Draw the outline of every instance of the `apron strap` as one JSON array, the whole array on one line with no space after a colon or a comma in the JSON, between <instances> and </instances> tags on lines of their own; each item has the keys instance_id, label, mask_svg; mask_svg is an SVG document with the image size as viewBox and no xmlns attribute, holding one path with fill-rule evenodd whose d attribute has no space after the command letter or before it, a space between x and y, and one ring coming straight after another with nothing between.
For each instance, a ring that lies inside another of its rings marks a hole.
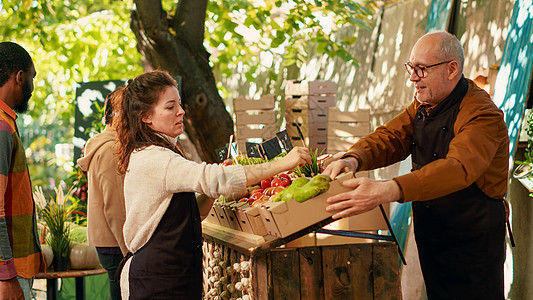
<instances>
[{"instance_id":1,"label":"apron strap","mask_svg":"<svg viewBox=\"0 0 533 300\"><path fill-rule=\"evenodd\" d=\"M115 273L114 278L115 282L119 285L120 288L120 279L122 270L125 264L129 258L133 257L133 254L130 252L129 251L126 255L120 262Z\"/></svg>"}]
</instances>

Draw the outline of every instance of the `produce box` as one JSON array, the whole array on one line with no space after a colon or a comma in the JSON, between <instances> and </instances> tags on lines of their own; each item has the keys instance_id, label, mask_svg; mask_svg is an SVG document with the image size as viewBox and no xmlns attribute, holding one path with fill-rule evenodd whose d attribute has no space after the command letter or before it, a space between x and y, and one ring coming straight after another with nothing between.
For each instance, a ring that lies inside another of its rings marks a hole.
<instances>
[{"instance_id":1,"label":"produce box","mask_svg":"<svg viewBox=\"0 0 533 300\"><path fill-rule=\"evenodd\" d=\"M338 179L330 182L330 186L328 191L304 202L300 203L293 200L286 202L267 202L261 206L260 213L264 224L268 234L281 238L286 237L303 229L329 218L332 214L325 211L327 206L326 199L330 196L349 191L352 189L343 187L341 183L354 177L351 173L346 173L338 177ZM372 230L387 229L387 225L382 216L379 207L366 213L356 216L353 222L357 222L358 230ZM384 205L385 211L389 210L388 206Z\"/></svg>"},{"instance_id":2,"label":"produce box","mask_svg":"<svg viewBox=\"0 0 533 300\"><path fill-rule=\"evenodd\" d=\"M212 224L221 225L217 215L216 214L214 207L215 206L213 206L207 216L204 220Z\"/></svg>"},{"instance_id":3,"label":"produce box","mask_svg":"<svg viewBox=\"0 0 533 300\"><path fill-rule=\"evenodd\" d=\"M251 228L252 228L253 233L260 236L264 236L268 234L268 233L262 219L260 212L260 208L256 206L252 207L250 207L243 210L244 213L247 218Z\"/></svg>"},{"instance_id":4,"label":"produce box","mask_svg":"<svg viewBox=\"0 0 533 300\"><path fill-rule=\"evenodd\" d=\"M241 230L248 233L255 234L254 229L253 231L252 225L247 216L244 210L240 209L235 209L235 213L238 221L240 225Z\"/></svg>"},{"instance_id":5,"label":"produce box","mask_svg":"<svg viewBox=\"0 0 533 300\"><path fill-rule=\"evenodd\" d=\"M225 210L225 208L217 203L214 203L213 208L215 212L221 226L234 229L236 230L240 230L240 227L236 227L234 223L232 222L230 223L229 219L226 215Z\"/></svg>"}]
</instances>

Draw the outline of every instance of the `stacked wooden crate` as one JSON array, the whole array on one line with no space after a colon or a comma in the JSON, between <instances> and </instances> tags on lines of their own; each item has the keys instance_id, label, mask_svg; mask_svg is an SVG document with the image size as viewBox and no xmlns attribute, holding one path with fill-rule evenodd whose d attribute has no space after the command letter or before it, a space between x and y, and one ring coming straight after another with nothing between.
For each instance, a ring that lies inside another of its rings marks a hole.
<instances>
[{"instance_id":1,"label":"stacked wooden crate","mask_svg":"<svg viewBox=\"0 0 533 300\"><path fill-rule=\"evenodd\" d=\"M236 124L236 140L238 145L239 151L245 153L246 151L245 144L247 141L260 142L274 137L277 131L275 111L275 100L274 95L264 95L258 100L251 100L245 97L241 97L235 98L233 102L236 119L235 126Z\"/></svg>"},{"instance_id":2,"label":"stacked wooden crate","mask_svg":"<svg viewBox=\"0 0 533 300\"><path fill-rule=\"evenodd\" d=\"M285 103L286 109L285 108L286 129L293 145L300 146L306 146L313 151L317 148L319 152L326 149L327 137L327 119L328 107L335 107L336 82L328 81L317 81L289 81L285 89L285 93L286 99ZM302 140L297 130L297 124L300 128L301 133L305 141Z\"/></svg>"},{"instance_id":3,"label":"stacked wooden crate","mask_svg":"<svg viewBox=\"0 0 533 300\"><path fill-rule=\"evenodd\" d=\"M363 109L351 112L341 112L337 107L331 107L328 109L327 132L327 152L333 154L347 151L356 141L370 133L370 117L368 109Z\"/></svg>"}]
</instances>

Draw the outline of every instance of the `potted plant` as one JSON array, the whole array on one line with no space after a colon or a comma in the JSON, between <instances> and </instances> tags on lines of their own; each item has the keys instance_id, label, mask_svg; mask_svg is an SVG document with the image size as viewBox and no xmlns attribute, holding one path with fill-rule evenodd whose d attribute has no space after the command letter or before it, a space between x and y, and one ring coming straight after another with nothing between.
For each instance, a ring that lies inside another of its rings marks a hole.
<instances>
[{"instance_id":1,"label":"potted plant","mask_svg":"<svg viewBox=\"0 0 533 300\"><path fill-rule=\"evenodd\" d=\"M77 201L73 199L68 200L70 192L65 195L61 186L54 188L55 192L55 197L51 197L48 202L43 192L42 187L38 186L34 194L39 219L46 228L45 239L46 243L52 248L53 256L53 266L55 271L65 271L68 263L68 256L70 252L71 244L71 224L70 219L72 212L77 208Z\"/></svg>"}]
</instances>

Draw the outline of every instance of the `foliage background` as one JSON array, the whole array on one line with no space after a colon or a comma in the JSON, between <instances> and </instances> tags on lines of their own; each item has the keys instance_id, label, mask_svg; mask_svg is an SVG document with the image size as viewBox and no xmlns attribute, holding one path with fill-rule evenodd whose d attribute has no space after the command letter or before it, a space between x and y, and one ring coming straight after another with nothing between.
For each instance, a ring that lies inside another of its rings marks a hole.
<instances>
[{"instance_id":1,"label":"foliage background","mask_svg":"<svg viewBox=\"0 0 533 300\"><path fill-rule=\"evenodd\" d=\"M148 64L137 50L135 37L130 28L129 19L131 10L134 4L132 0L120 1L107 0L85 1L52 0L48 1L17 0L2 0L0 6L0 39L15 41L29 50L36 65L37 76L28 114L22 116L18 123L27 152L33 185L54 186L56 182L67 178L72 171L73 164L69 146L72 142L73 132L76 82L83 82L130 78L141 73ZM227 78L236 77L240 80L245 79L250 83L249 93L252 98L265 92L279 94L286 79L296 79L298 67L305 61L311 49L357 64L357 60L345 49L354 43L356 37L345 37L335 40L335 33L345 26L364 26L383 1L312 1L277 1L220 0L208 2L205 26L204 45L210 54L210 62L217 81L217 87L223 99L234 96L227 88ZM163 8L171 18L179 1L162 0Z\"/></svg>"}]
</instances>

